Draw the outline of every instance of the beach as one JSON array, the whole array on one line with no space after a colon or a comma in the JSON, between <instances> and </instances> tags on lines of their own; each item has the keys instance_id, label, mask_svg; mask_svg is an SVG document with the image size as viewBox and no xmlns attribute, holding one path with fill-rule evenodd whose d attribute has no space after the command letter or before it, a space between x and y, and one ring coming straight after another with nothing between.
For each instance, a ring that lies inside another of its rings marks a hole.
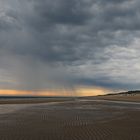
<instances>
[{"instance_id":1,"label":"beach","mask_svg":"<svg viewBox=\"0 0 140 140\"><path fill-rule=\"evenodd\" d=\"M139 140L140 136L139 131L140 133L140 103L133 102L117 101L104 100L96 98L89 99L79 98L72 99L68 100L63 99L59 101L55 101L35 103L36 98L31 100L35 100L29 104L13 104L0 104L0 139L3 140L86 140Z\"/></svg>"}]
</instances>

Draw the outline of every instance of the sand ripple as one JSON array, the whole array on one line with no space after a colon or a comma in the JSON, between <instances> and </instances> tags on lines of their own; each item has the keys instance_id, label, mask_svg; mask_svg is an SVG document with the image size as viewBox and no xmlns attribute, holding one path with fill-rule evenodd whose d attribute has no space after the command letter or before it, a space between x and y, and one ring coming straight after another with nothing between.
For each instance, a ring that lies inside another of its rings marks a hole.
<instances>
[{"instance_id":1,"label":"sand ripple","mask_svg":"<svg viewBox=\"0 0 140 140\"><path fill-rule=\"evenodd\" d=\"M108 105L102 102L90 102L84 101L82 102L69 102L54 104L44 104L20 106L0 106L2 112L0 115L0 140L140 140L140 113L138 110L122 108L123 109L117 108L112 108Z\"/></svg>"}]
</instances>

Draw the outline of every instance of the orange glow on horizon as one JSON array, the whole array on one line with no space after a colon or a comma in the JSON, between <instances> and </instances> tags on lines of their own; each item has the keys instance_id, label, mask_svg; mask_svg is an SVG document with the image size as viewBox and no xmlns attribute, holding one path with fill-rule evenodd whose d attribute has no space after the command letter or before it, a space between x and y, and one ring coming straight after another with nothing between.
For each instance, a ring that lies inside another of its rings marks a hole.
<instances>
[{"instance_id":1,"label":"orange glow on horizon","mask_svg":"<svg viewBox=\"0 0 140 140\"><path fill-rule=\"evenodd\" d=\"M77 92L79 96L91 96L102 95L112 92L111 90L99 87L81 87L77 88L76 92Z\"/></svg>"},{"instance_id":2,"label":"orange glow on horizon","mask_svg":"<svg viewBox=\"0 0 140 140\"><path fill-rule=\"evenodd\" d=\"M19 95L17 96L24 95L31 95L31 92L29 91L15 90L7 90L5 89L3 90L4 89L0 90L0 95L12 96L16 95L14 96Z\"/></svg>"},{"instance_id":3,"label":"orange glow on horizon","mask_svg":"<svg viewBox=\"0 0 140 140\"><path fill-rule=\"evenodd\" d=\"M101 95L111 92L111 90L106 89L98 87L79 87L77 88L73 89L75 90L68 89L52 90L48 90L32 91L16 90L11 90L1 89L0 91L0 95L7 96L92 96Z\"/></svg>"}]
</instances>

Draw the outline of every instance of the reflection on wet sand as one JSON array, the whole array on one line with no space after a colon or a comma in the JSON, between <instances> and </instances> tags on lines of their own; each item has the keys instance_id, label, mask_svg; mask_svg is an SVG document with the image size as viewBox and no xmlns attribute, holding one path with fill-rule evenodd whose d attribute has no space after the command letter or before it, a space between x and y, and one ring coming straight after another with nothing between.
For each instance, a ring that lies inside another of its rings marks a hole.
<instances>
[{"instance_id":1,"label":"reflection on wet sand","mask_svg":"<svg viewBox=\"0 0 140 140\"><path fill-rule=\"evenodd\" d=\"M0 139L3 140L63 140L133 140L139 140L140 138L139 131L140 133L140 104L125 102L118 102L101 100L93 99L95 100L80 99L75 100L67 100L59 102L55 102L35 104L24 104L4 105L0 105Z\"/></svg>"}]
</instances>

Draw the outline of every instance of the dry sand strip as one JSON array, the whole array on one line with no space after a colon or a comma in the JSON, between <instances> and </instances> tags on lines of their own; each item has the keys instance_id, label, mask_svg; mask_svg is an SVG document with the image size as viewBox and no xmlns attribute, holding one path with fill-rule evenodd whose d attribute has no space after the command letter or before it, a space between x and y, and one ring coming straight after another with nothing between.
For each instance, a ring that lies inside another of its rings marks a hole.
<instances>
[{"instance_id":1,"label":"dry sand strip","mask_svg":"<svg viewBox=\"0 0 140 140\"><path fill-rule=\"evenodd\" d=\"M136 105L138 109L133 108L129 108L129 104L121 104L121 106L125 106L120 108L118 103L109 102L105 101L80 101L67 101L59 103L51 104L38 104L30 105L28 104L23 106L18 104L18 108L11 112L3 113L0 114L0 140L140 140L140 105Z\"/></svg>"},{"instance_id":2,"label":"dry sand strip","mask_svg":"<svg viewBox=\"0 0 140 140\"><path fill-rule=\"evenodd\" d=\"M117 101L124 101L135 102L139 102L140 104L140 95L130 96L114 95L108 95L104 96L98 96L99 99L111 100L112 102L112 100Z\"/></svg>"}]
</instances>

